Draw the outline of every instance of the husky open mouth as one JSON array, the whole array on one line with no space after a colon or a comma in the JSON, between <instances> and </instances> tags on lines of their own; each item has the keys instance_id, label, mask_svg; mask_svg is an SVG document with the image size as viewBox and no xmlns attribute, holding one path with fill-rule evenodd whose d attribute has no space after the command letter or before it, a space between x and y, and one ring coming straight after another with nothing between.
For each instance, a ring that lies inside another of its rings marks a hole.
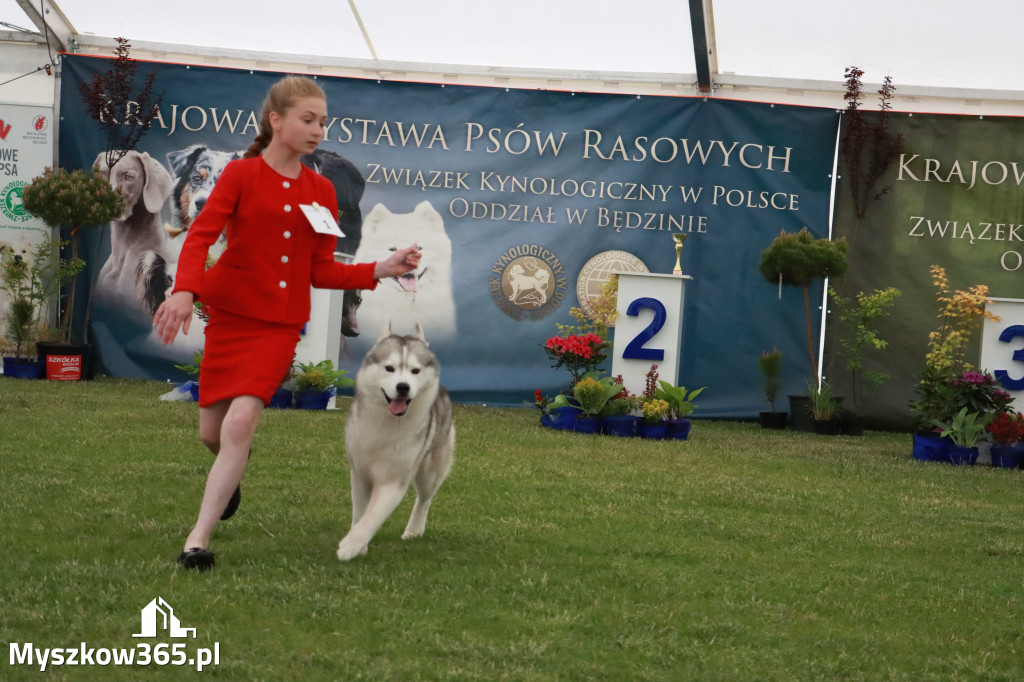
<instances>
[{"instance_id":1,"label":"husky open mouth","mask_svg":"<svg viewBox=\"0 0 1024 682\"><path fill-rule=\"evenodd\" d=\"M416 292L418 287L418 280L427 272L427 268L425 268L418 273L411 272L398 276L393 276L392 278L399 286L402 290L410 292Z\"/></svg>"},{"instance_id":2,"label":"husky open mouth","mask_svg":"<svg viewBox=\"0 0 1024 682\"><path fill-rule=\"evenodd\" d=\"M386 391L381 390L388 403L391 413L395 416L404 416L408 410L411 399L407 398L397 397L393 398L387 395Z\"/></svg>"}]
</instances>

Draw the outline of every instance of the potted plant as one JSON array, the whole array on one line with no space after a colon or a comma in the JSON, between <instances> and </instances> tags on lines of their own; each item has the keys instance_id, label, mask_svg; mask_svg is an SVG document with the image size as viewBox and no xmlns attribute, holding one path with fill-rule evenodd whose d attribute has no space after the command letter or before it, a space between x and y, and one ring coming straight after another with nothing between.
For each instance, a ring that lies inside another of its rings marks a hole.
<instances>
[{"instance_id":1,"label":"potted plant","mask_svg":"<svg viewBox=\"0 0 1024 682\"><path fill-rule=\"evenodd\" d=\"M870 293L859 292L852 298L845 297L830 286L829 291L840 323L839 352L845 359L849 382L849 395L852 401L852 408L848 422L852 422L852 426L844 424L843 432L859 436L863 431L863 411L865 404L879 393L882 383L889 378L887 373L867 369L865 355L869 350L882 351L888 346L888 342L879 337L875 325L877 320L886 316L889 309L902 292L895 288L877 289Z\"/></svg>"},{"instance_id":2,"label":"potted plant","mask_svg":"<svg viewBox=\"0 0 1024 682\"><path fill-rule=\"evenodd\" d=\"M199 386L200 366L205 351L201 349L194 354L190 363L175 364L174 367L184 372L194 378L186 382L189 391L194 402L199 400ZM186 388L183 384L182 389Z\"/></svg>"},{"instance_id":3,"label":"potted plant","mask_svg":"<svg viewBox=\"0 0 1024 682\"><path fill-rule=\"evenodd\" d=\"M976 445L980 438L985 434L987 425L992 421L994 415L980 412L969 411L967 407L962 407L949 423L934 419L933 425L938 428L943 436L949 438L952 444L947 453L947 461L954 465L974 465L979 455Z\"/></svg>"},{"instance_id":4,"label":"potted plant","mask_svg":"<svg viewBox=\"0 0 1024 682\"><path fill-rule=\"evenodd\" d=\"M668 401L653 397L643 399L641 410L644 419L638 424L638 432L641 437L653 439L663 439L667 431L667 416L669 409Z\"/></svg>"},{"instance_id":5,"label":"potted plant","mask_svg":"<svg viewBox=\"0 0 1024 682\"><path fill-rule=\"evenodd\" d=\"M347 370L335 370L331 360L326 359L316 363L299 363L295 379L296 393L295 398L297 407L304 409L325 410L330 400L336 393L337 388L352 386L355 382L347 376Z\"/></svg>"},{"instance_id":6,"label":"potted plant","mask_svg":"<svg viewBox=\"0 0 1024 682\"><path fill-rule=\"evenodd\" d=\"M4 357L4 375L37 378L45 373L45 363L30 360L33 344L37 344L44 306L48 303L59 290L60 286L74 277L81 270L82 262L61 260L56 252L60 245L47 236L36 245L28 260L10 251L5 251L0 259L0 289L6 293L9 303L8 312L3 321L4 335L14 346L14 357Z\"/></svg>"},{"instance_id":7,"label":"potted plant","mask_svg":"<svg viewBox=\"0 0 1024 682\"><path fill-rule=\"evenodd\" d=\"M602 414L607 404L611 399L622 391L622 386L616 383L609 377L599 377L591 372L581 378L573 387L573 396L580 407L581 413L577 415L574 430L586 433L598 433L601 429Z\"/></svg>"},{"instance_id":8,"label":"potted plant","mask_svg":"<svg viewBox=\"0 0 1024 682\"><path fill-rule=\"evenodd\" d=\"M929 333L928 348L923 369L918 375L910 408L917 413L916 428L913 434L913 457L920 460L945 459L945 450L948 439L941 438L935 429L935 423L951 423L959 410L997 412L1006 411L1011 397L999 388L990 374L975 372L973 366L967 361L966 350L983 320L995 317L984 308L989 301L987 286L978 284L964 290L951 290L945 271L941 266L931 265L930 274L939 306L938 327Z\"/></svg>"},{"instance_id":9,"label":"potted plant","mask_svg":"<svg viewBox=\"0 0 1024 682\"><path fill-rule=\"evenodd\" d=\"M839 417L840 401L830 384L824 380L817 384L809 383L809 395L812 415L814 420L814 429L815 433L826 435L838 435L842 429Z\"/></svg>"},{"instance_id":10,"label":"potted plant","mask_svg":"<svg viewBox=\"0 0 1024 682\"><path fill-rule=\"evenodd\" d=\"M623 437L631 437L636 435L638 419L637 413L639 409L640 401L638 397L630 394L623 386L621 391L608 401L602 411L602 431L607 434ZM616 378L616 383L621 383L621 376Z\"/></svg>"},{"instance_id":11,"label":"potted plant","mask_svg":"<svg viewBox=\"0 0 1024 682\"><path fill-rule=\"evenodd\" d=\"M1024 461L1024 443L1021 443L1021 439L1024 435L1024 414L1017 412L1013 414L1006 412L1001 412L986 426L986 430L993 443L990 450L991 466L1002 468L1018 468Z\"/></svg>"},{"instance_id":12,"label":"potted plant","mask_svg":"<svg viewBox=\"0 0 1024 682\"><path fill-rule=\"evenodd\" d=\"M679 440L686 440L690 431L691 424L687 417L692 413L696 406L692 401L702 393L706 387L702 387L689 392L685 386L675 386L663 380L659 380L658 387L655 391L655 397L664 400L668 405L666 437Z\"/></svg>"},{"instance_id":13,"label":"potted plant","mask_svg":"<svg viewBox=\"0 0 1024 682\"><path fill-rule=\"evenodd\" d=\"M810 286L815 280L842 275L848 266L848 249L845 239L831 240L824 238L816 239L805 226L798 233L787 233L784 229L761 254L759 270L768 283L801 287L803 294L806 329L806 340L811 372L816 385L819 380L811 315ZM792 396L790 400L790 411L794 430L812 430L813 426L807 407L807 396Z\"/></svg>"},{"instance_id":14,"label":"potted plant","mask_svg":"<svg viewBox=\"0 0 1024 682\"><path fill-rule=\"evenodd\" d=\"M81 230L100 226L124 214L126 209L123 193L97 172L87 173L82 169L72 170L47 168L43 175L36 178L23 189L24 208L54 229L70 228L70 252L68 263L81 263L79 270L86 264L79 258L78 239ZM78 276L71 277L62 300L62 312L60 318L60 341L62 348L54 349L53 354L65 356L79 355L84 368L88 350L87 324L83 325L81 337L72 338Z\"/></svg>"},{"instance_id":15,"label":"potted plant","mask_svg":"<svg viewBox=\"0 0 1024 682\"><path fill-rule=\"evenodd\" d=\"M286 371L279 386L275 391L270 400L269 407L279 409L286 409L292 406L294 394L295 358L293 354L293 358Z\"/></svg>"},{"instance_id":16,"label":"potted plant","mask_svg":"<svg viewBox=\"0 0 1024 682\"><path fill-rule=\"evenodd\" d=\"M596 372L598 368L607 358L605 352L609 345L607 341L596 333L591 332L584 334L571 334L564 337L556 336L548 338L544 346L545 352L554 362L551 366L556 369L564 367L571 373L573 387L587 373Z\"/></svg>"},{"instance_id":17,"label":"potted plant","mask_svg":"<svg viewBox=\"0 0 1024 682\"><path fill-rule=\"evenodd\" d=\"M770 411L759 413L761 427L771 429L785 429L787 413L777 411L775 401L777 395L782 385L781 376L783 357L782 352L776 348L771 351L762 351L757 360L758 368L763 378L763 388L766 399L770 406Z\"/></svg>"}]
</instances>

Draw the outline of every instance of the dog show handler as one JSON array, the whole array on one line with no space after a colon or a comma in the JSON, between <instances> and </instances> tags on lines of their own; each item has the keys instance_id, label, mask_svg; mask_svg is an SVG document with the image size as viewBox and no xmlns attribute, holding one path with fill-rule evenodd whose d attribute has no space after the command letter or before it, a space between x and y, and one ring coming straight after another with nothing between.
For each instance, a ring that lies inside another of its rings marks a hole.
<instances>
[{"instance_id":1,"label":"dog show handler","mask_svg":"<svg viewBox=\"0 0 1024 682\"><path fill-rule=\"evenodd\" d=\"M156 330L164 345L172 342L179 331L188 334L195 301L201 301L209 315L200 370L199 432L202 442L216 456L208 477L197 520L177 560L185 568L204 571L214 566L215 556L207 547L218 520L231 518L240 503L240 488L259 418L291 364L302 327L310 318L310 287L337 289L373 289L381 278L399 276L417 268L420 254L416 245L397 250L383 262L344 264L334 261L336 237L316 231L302 206L324 208L337 217L336 191L330 181L301 163L300 156L311 153L324 138L327 115L326 94L313 79L289 75L274 84L262 106L259 134L241 159L228 163L189 231L179 258L173 292L153 315ZM216 263L207 270L208 250L226 229L226 248Z\"/></svg>"}]
</instances>

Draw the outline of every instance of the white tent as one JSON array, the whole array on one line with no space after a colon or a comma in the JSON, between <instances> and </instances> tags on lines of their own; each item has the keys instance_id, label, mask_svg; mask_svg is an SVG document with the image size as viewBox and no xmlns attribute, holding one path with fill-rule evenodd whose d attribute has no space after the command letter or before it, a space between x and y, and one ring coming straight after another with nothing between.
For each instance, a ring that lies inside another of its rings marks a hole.
<instances>
[{"instance_id":1,"label":"white tent","mask_svg":"<svg viewBox=\"0 0 1024 682\"><path fill-rule=\"evenodd\" d=\"M603 0L522 0L513 4L495 0L315 0L297 5L220 0L184 9L179 5L119 0L0 0L0 46L5 54L0 74L0 101L36 101L27 73L36 73L55 50L110 55L114 36L129 38L136 58L313 73L504 86L751 99L841 107L843 69L854 64L864 69L867 84L891 75L897 87L897 110L1016 115L1024 113L1016 64L1016 31L1024 14L1024 5L1016 0L931 0L863 0L857 3L785 0L768 3L745 0L634 0L628 3Z\"/></svg>"}]
</instances>

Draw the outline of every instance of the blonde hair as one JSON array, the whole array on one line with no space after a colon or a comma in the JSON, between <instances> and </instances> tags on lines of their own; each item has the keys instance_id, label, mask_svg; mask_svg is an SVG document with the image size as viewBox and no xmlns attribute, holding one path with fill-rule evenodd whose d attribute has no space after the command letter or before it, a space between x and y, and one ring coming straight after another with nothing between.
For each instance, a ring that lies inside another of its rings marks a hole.
<instances>
[{"instance_id":1,"label":"blonde hair","mask_svg":"<svg viewBox=\"0 0 1024 682\"><path fill-rule=\"evenodd\" d=\"M326 100L325 93L319 84L311 78L300 76L286 76L272 86L262 106L260 121L260 130L255 139L244 154L244 158L251 158L259 155L268 145L272 138L273 132L269 119L270 112L274 112L283 115L286 110L294 105L298 99L305 97L318 97Z\"/></svg>"}]
</instances>

